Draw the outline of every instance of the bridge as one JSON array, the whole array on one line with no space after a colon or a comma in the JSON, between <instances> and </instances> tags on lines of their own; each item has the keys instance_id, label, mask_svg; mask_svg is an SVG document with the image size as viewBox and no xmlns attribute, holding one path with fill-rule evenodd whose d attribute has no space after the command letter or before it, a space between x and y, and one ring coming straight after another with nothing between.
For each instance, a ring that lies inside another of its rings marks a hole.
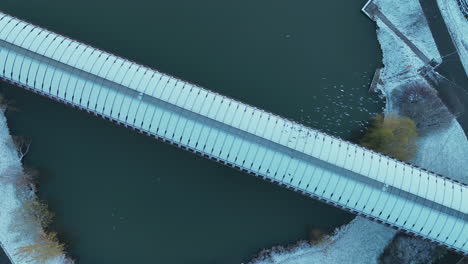
<instances>
[{"instance_id":1,"label":"bridge","mask_svg":"<svg viewBox=\"0 0 468 264\"><path fill-rule=\"evenodd\" d=\"M55 33L0 12L0 77L6 81L46 97L77 108L218 162L256 176L343 209L379 222L418 237L429 240L466 255L468 251L468 190L466 185L403 162L399 161L227 97Z\"/></svg>"}]
</instances>

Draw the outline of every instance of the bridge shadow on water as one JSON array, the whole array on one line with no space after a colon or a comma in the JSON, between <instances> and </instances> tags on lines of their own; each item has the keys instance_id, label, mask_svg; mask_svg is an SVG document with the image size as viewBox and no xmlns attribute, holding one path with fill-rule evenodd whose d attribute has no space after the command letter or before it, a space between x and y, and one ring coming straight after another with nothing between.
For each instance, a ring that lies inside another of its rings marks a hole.
<instances>
[{"instance_id":1,"label":"bridge shadow on water","mask_svg":"<svg viewBox=\"0 0 468 264\"><path fill-rule=\"evenodd\" d=\"M443 60L441 64L435 68L435 73L430 73L424 77L437 89L442 100L455 115L466 134L468 134L468 79L460 57L454 44L446 24L438 7L437 0L419 0L438 50Z\"/></svg>"}]
</instances>

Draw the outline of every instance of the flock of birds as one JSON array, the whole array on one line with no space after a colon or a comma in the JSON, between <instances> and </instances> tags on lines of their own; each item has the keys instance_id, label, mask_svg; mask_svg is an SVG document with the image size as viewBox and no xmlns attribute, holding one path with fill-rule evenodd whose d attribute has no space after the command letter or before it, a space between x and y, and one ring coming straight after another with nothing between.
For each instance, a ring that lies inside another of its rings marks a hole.
<instances>
[{"instance_id":1,"label":"flock of birds","mask_svg":"<svg viewBox=\"0 0 468 264\"><path fill-rule=\"evenodd\" d=\"M365 78L367 83L358 87L354 86L346 87L343 84L337 85L332 84L321 87L323 91L316 94L322 94L322 96L312 96L310 103L312 107L307 109L299 109L299 118L297 122L335 136L347 139L354 133L364 133L368 127L371 118L383 111L384 105L382 98L377 94L367 94L367 89L372 77L364 73L363 78Z\"/></svg>"}]
</instances>

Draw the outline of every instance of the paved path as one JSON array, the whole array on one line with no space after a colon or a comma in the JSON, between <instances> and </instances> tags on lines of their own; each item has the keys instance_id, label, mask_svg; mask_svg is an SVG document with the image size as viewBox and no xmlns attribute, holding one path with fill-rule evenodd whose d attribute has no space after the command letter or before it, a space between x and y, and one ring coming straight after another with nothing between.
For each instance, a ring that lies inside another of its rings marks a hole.
<instances>
[{"instance_id":1,"label":"paved path","mask_svg":"<svg viewBox=\"0 0 468 264\"><path fill-rule=\"evenodd\" d=\"M426 64L428 64L431 60L413 43L386 17L373 2L368 2L363 9L363 12L367 14L371 19L375 20L378 19L380 20L402 40L417 56L419 58Z\"/></svg>"}]
</instances>

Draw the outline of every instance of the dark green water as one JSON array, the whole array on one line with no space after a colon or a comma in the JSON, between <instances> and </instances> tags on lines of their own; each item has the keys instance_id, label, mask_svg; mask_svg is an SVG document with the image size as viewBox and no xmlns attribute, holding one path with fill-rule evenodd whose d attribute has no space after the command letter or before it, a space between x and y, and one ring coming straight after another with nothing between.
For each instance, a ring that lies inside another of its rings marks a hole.
<instances>
[{"instance_id":1,"label":"dark green water","mask_svg":"<svg viewBox=\"0 0 468 264\"><path fill-rule=\"evenodd\" d=\"M308 230L315 227L330 231L354 217L339 210L167 145L75 110L2 83L3 92L21 111L7 115L12 134L30 136L33 142L31 151L25 160L26 165L40 169L39 194L57 215L54 226L68 246L68 252L81 263L89 264L152 263L241 263L263 248L307 238ZM256 1L182 0L169 1L155 0L80 0L3 0L0 5L3 11L88 43L249 103L348 139L362 128L362 122L381 109L381 102L368 94L367 88L375 68L380 65L381 57L375 34L375 25L359 11L365 1L260 0Z\"/></svg>"}]
</instances>

